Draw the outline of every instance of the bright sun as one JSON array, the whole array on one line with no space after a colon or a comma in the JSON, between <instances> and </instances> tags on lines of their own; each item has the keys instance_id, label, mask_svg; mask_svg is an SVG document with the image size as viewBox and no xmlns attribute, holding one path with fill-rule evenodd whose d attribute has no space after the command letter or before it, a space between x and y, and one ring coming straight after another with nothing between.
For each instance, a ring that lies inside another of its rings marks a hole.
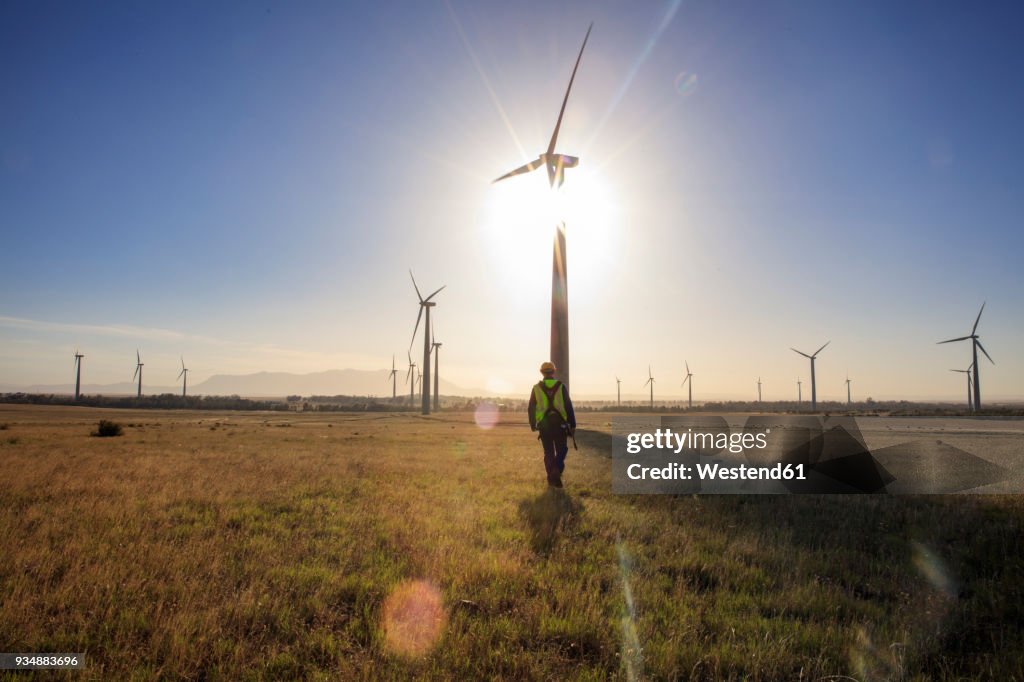
<instances>
[{"instance_id":1,"label":"bright sun","mask_svg":"<svg viewBox=\"0 0 1024 682\"><path fill-rule=\"evenodd\" d=\"M556 225L564 221L566 225L567 255L570 296L586 298L598 292L605 266L615 253L617 239L623 227L621 213L608 184L600 173L581 168L567 170L565 184L559 189L551 189L542 168L530 174L507 179L491 186L480 222L483 237L491 249L497 275L522 294L538 293L550 290L552 247Z\"/></svg>"}]
</instances>

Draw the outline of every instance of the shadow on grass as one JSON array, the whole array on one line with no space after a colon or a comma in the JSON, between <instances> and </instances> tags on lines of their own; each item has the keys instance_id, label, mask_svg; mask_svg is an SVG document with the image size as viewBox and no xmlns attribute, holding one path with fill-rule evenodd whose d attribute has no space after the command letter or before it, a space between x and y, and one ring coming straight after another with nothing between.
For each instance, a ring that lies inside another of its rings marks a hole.
<instances>
[{"instance_id":1,"label":"shadow on grass","mask_svg":"<svg viewBox=\"0 0 1024 682\"><path fill-rule=\"evenodd\" d=\"M562 489L549 487L539 496L531 500L525 500L520 503L519 509L530 528L531 545L536 554L547 555L554 546L561 530L583 511L583 506L581 502L572 498Z\"/></svg>"},{"instance_id":2,"label":"shadow on grass","mask_svg":"<svg viewBox=\"0 0 1024 682\"><path fill-rule=\"evenodd\" d=\"M1024 503L1016 496L895 496L877 495L681 496L655 495L618 498L632 509L665 515L664 521L687 526L692 544L708 555L695 565L668 559L646 569L683 582L690 593L713 592L718 600L741 593L750 598L762 617L775 622L838 624L857 633L845 660L832 660L832 665L847 666L863 679L902 679L907 670L917 670L929 678L1014 679L1024 673L1024 636L1015 624L1024 620L1024 556L1020 542ZM828 612L801 599L773 598L788 591L830 601ZM769 576L788 576L757 585L758 570ZM727 675L746 676L758 671L740 666ZM730 567L727 556L740 562Z\"/></svg>"},{"instance_id":3,"label":"shadow on grass","mask_svg":"<svg viewBox=\"0 0 1024 682\"><path fill-rule=\"evenodd\" d=\"M612 436L610 432L578 428L575 433L577 444L581 451L588 450L587 454L594 454L610 458L612 453Z\"/></svg>"}]
</instances>

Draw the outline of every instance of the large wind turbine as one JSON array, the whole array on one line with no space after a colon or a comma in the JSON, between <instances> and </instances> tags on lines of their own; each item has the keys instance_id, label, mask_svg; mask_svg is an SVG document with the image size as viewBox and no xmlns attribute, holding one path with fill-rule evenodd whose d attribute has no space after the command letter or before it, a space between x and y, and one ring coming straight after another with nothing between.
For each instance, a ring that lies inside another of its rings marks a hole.
<instances>
[{"instance_id":1,"label":"large wind turbine","mask_svg":"<svg viewBox=\"0 0 1024 682\"><path fill-rule=\"evenodd\" d=\"M395 358L393 354L392 368L386 380L391 380L393 385L393 400L397 398L397 385L396 380L397 374L397 370L395 366Z\"/></svg>"},{"instance_id":2,"label":"large wind turbine","mask_svg":"<svg viewBox=\"0 0 1024 682\"><path fill-rule=\"evenodd\" d=\"M550 360L556 365L556 376L568 388L570 383L569 358L566 240L565 223L561 222L556 228L553 249L550 351ZM554 153L557 139L571 88L593 24L590 23L575 64L547 150L536 159L496 179L495 183L513 176L530 172L542 166L546 167L549 179L549 185L553 191L564 183L564 169L576 167L579 161L577 157Z\"/></svg>"},{"instance_id":3,"label":"large wind turbine","mask_svg":"<svg viewBox=\"0 0 1024 682\"><path fill-rule=\"evenodd\" d=\"M423 415L428 415L430 411L430 363L431 341L430 309L437 304L430 300L438 293L445 288L446 284L424 299L421 294L410 269L410 274L419 302L420 307L410 346L410 351L416 335L421 318L425 309L426 311L424 338L424 350L422 370L424 379L421 385L422 389L422 404L421 411Z\"/></svg>"},{"instance_id":4,"label":"large wind turbine","mask_svg":"<svg viewBox=\"0 0 1024 682\"><path fill-rule=\"evenodd\" d=\"M972 395L972 370L969 366L967 370L953 369L949 371L966 374L967 380L967 402L969 411L973 411L974 407Z\"/></svg>"},{"instance_id":5,"label":"large wind turbine","mask_svg":"<svg viewBox=\"0 0 1024 682\"><path fill-rule=\"evenodd\" d=\"M141 398L142 394L142 368L145 364L141 362L141 357L137 348L137 363L133 377L133 381L137 374L138 380L138 388L137 397Z\"/></svg>"},{"instance_id":6,"label":"large wind turbine","mask_svg":"<svg viewBox=\"0 0 1024 682\"><path fill-rule=\"evenodd\" d=\"M692 409L692 377L693 375L688 366L688 362L684 361L686 367L687 373L685 378L681 385L681 387L689 383L688 407Z\"/></svg>"},{"instance_id":7,"label":"large wind turbine","mask_svg":"<svg viewBox=\"0 0 1024 682\"><path fill-rule=\"evenodd\" d=\"M187 393L187 375L189 371L185 366L183 359L181 356L181 362L182 368L177 378L183 378L183 389L182 396L185 397Z\"/></svg>"},{"instance_id":8,"label":"large wind turbine","mask_svg":"<svg viewBox=\"0 0 1024 682\"><path fill-rule=\"evenodd\" d=\"M791 350L801 355L810 359L811 371L811 388L812 392L811 399L811 410L816 412L816 393L815 370L815 361L816 357L831 341L827 341L825 344L812 354L810 355L791 347Z\"/></svg>"},{"instance_id":9,"label":"large wind turbine","mask_svg":"<svg viewBox=\"0 0 1024 682\"><path fill-rule=\"evenodd\" d=\"M74 364L76 372L75 391L75 401L78 401L80 397L80 388L81 366L81 361L84 356L77 348L74 357Z\"/></svg>"},{"instance_id":10,"label":"large wind turbine","mask_svg":"<svg viewBox=\"0 0 1024 682\"><path fill-rule=\"evenodd\" d=\"M971 339L972 343L973 390L974 400L974 409L979 411L981 407L980 396L980 382L978 358L978 350L979 348L994 366L994 362L982 345L976 332L980 318L985 306L984 302L978 314L970 335L939 342L941 344Z\"/></svg>"},{"instance_id":11,"label":"large wind turbine","mask_svg":"<svg viewBox=\"0 0 1024 682\"><path fill-rule=\"evenodd\" d=\"M649 383L650 387L650 408L652 412L654 408L653 395L653 391L655 380L651 371L651 367L649 365L649 379L645 382L644 387L646 387Z\"/></svg>"}]
</instances>

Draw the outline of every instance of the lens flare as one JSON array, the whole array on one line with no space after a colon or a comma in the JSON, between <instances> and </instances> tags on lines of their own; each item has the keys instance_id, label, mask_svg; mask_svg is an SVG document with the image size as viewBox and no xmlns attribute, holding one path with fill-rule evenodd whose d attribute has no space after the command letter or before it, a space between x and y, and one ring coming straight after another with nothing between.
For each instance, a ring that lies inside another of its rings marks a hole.
<instances>
[{"instance_id":1,"label":"lens flare","mask_svg":"<svg viewBox=\"0 0 1024 682\"><path fill-rule=\"evenodd\" d=\"M482 402L476 409L474 413L474 419L477 426L482 429L491 429L500 421L500 414L498 408L494 403L488 402Z\"/></svg>"},{"instance_id":2,"label":"lens flare","mask_svg":"<svg viewBox=\"0 0 1024 682\"><path fill-rule=\"evenodd\" d=\"M942 559L922 543L915 541L912 544L914 565L930 584L941 593L948 597L955 598L958 592L958 588L945 563Z\"/></svg>"},{"instance_id":3,"label":"lens flare","mask_svg":"<svg viewBox=\"0 0 1024 682\"><path fill-rule=\"evenodd\" d=\"M625 668L626 679L631 681L643 678L642 648L640 644L635 621L635 605L629 577L632 566L632 559L620 537L618 536L616 546L618 556L624 602L623 612L620 621L622 633L622 663Z\"/></svg>"},{"instance_id":4,"label":"lens flare","mask_svg":"<svg viewBox=\"0 0 1024 682\"><path fill-rule=\"evenodd\" d=\"M423 580L415 580L402 583L395 588L384 603L382 614L382 628L387 648L394 653L413 658L422 656L431 650L440 638L446 625L447 617L440 592L430 582Z\"/></svg>"},{"instance_id":5,"label":"lens flare","mask_svg":"<svg viewBox=\"0 0 1024 682\"><path fill-rule=\"evenodd\" d=\"M698 78L696 74L683 71L679 73L675 79L675 89L683 96L690 96L695 92L698 86Z\"/></svg>"}]
</instances>

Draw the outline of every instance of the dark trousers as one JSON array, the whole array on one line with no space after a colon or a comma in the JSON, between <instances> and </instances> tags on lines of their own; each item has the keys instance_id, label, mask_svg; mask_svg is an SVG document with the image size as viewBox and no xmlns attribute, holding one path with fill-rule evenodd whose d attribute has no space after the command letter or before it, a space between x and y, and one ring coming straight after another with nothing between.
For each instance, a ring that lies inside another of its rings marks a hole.
<instances>
[{"instance_id":1,"label":"dark trousers","mask_svg":"<svg viewBox=\"0 0 1024 682\"><path fill-rule=\"evenodd\" d=\"M548 480L552 481L560 478L560 474L564 471L564 461L568 452L567 431L565 428L540 429L540 439L542 443L544 452L544 459Z\"/></svg>"}]
</instances>

